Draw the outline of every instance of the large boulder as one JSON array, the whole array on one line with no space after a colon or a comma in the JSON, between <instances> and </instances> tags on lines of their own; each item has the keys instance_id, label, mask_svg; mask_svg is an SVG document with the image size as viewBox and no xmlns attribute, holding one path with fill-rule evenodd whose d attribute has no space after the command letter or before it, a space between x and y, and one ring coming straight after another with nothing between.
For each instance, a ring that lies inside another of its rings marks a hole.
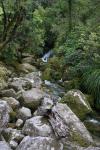
<instances>
[{"instance_id":1,"label":"large boulder","mask_svg":"<svg viewBox=\"0 0 100 150\"><path fill-rule=\"evenodd\" d=\"M34 88L35 87L41 87L42 82L41 77L41 72L39 71L35 71L37 72L31 72L33 73L26 74L25 78L32 83L32 87Z\"/></svg>"},{"instance_id":2,"label":"large boulder","mask_svg":"<svg viewBox=\"0 0 100 150\"><path fill-rule=\"evenodd\" d=\"M38 109L34 112L34 116L40 116L38 115L42 116L45 116L50 109L51 111L52 106L53 108L54 103L52 98L45 96L43 100L42 101L40 108L39 106Z\"/></svg>"},{"instance_id":3,"label":"large boulder","mask_svg":"<svg viewBox=\"0 0 100 150\"><path fill-rule=\"evenodd\" d=\"M16 109L19 108L20 105L19 100L18 102L15 98L11 97L3 97L2 99L8 103L11 107L12 109Z\"/></svg>"},{"instance_id":4,"label":"large boulder","mask_svg":"<svg viewBox=\"0 0 100 150\"><path fill-rule=\"evenodd\" d=\"M14 148L15 150L18 145L18 143L16 141L12 140L9 142L10 147L14 150Z\"/></svg>"},{"instance_id":5,"label":"large boulder","mask_svg":"<svg viewBox=\"0 0 100 150\"><path fill-rule=\"evenodd\" d=\"M37 109L38 105L39 106L44 95L43 91L41 89L35 88L33 88L30 90L22 92L22 98L21 96L20 101L23 105L32 109Z\"/></svg>"},{"instance_id":6,"label":"large boulder","mask_svg":"<svg viewBox=\"0 0 100 150\"><path fill-rule=\"evenodd\" d=\"M2 90L0 93L0 96L5 97L11 97L16 98L17 96L17 94L14 89L11 88L11 89Z\"/></svg>"},{"instance_id":7,"label":"large boulder","mask_svg":"<svg viewBox=\"0 0 100 150\"><path fill-rule=\"evenodd\" d=\"M7 142L13 141L13 140L19 143L20 141L21 143L21 141L24 137L24 136L21 132L21 130L14 129L10 128L6 128L3 132L4 133L2 133L4 137Z\"/></svg>"},{"instance_id":8,"label":"large boulder","mask_svg":"<svg viewBox=\"0 0 100 150\"><path fill-rule=\"evenodd\" d=\"M41 72L37 71L38 72L34 72L26 74L24 77L16 78L14 78L10 81L9 81L8 85L9 87L14 89L15 91L19 91L25 89L23 90L28 90L34 87L41 87L42 81L40 77L41 77Z\"/></svg>"},{"instance_id":9,"label":"large boulder","mask_svg":"<svg viewBox=\"0 0 100 150\"><path fill-rule=\"evenodd\" d=\"M32 65L28 63L24 63L20 64L21 63L17 63L15 64L14 65L14 66L18 72L27 73L31 72L36 71L36 70L35 66L32 66Z\"/></svg>"},{"instance_id":10,"label":"large boulder","mask_svg":"<svg viewBox=\"0 0 100 150\"><path fill-rule=\"evenodd\" d=\"M22 63L26 63L33 64L34 57L32 56L28 56L22 59Z\"/></svg>"},{"instance_id":11,"label":"large boulder","mask_svg":"<svg viewBox=\"0 0 100 150\"><path fill-rule=\"evenodd\" d=\"M92 110L88 102L86 97L81 91L77 90L71 90L67 92L64 96L61 101L62 103L66 103L71 109L80 119L84 119L88 113L90 113Z\"/></svg>"},{"instance_id":12,"label":"large boulder","mask_svg":"<svg viewBox=\"0 0 100 150\"><path fill-rule=\"evenodd\" d=\"M0 133L2 130L3 129L7 126L9 119L8 109L7 102L3 101L0 100Z\"/></svg>"},{"instance_id":13,"label":"large boulder","mask_svg":"<svg viewBox=\"0 0 100 150\"><path fill-rule=\"evenodd\" d=\"M0 141L0 149L3 150L11 150L11 149L8 144L9 143L7 143L4 141Z\"/></svg>"},{"instance_id":14,"label":"large boulder","mask_svg":"<svg viewBox=\"0 0 100 150\"><path fill-rule=\"evenodd\" d=\"M84 125L71 110L66 104L62 104L60 103L58 104L52 108L52 115L49 115L50 119L50 122L55 132L56 136L63 138L62 137L68 138L67 139L67 140L72 141L74 144L74 142L80 145L81 146L85 146L89 145L94 142L93 141L91 136L88 131Z\"/></svg>"},{"instance_id":15,"label":"large boulder","mask_svg":"<svg viewBox=\"0 0 100 150\"><path fill-rule=\"evenodd\" d=\"M19 116L17 117L25 121L26 120L30 118L31 118L32 114L31 115L31 110L29 108L23 107L19 109L17 115Z\"/></svg>"},{"instance_id":16,"label":"large boulder","mask_svg":"<svg viewBox=\"0 0 100 150\"><path fill-rule=\"evenodd\" d=\"M1 111L2 112L1 115L0 115L2 119L1 121L3 121L3 124L5 122L5 127L8 124L8 121L14 121L16 119L16 112L15 111L14 112L10 105L6 101L0 100L0 105L2 103L1 107L3 105L3 108L0 107ZM2 130L2 128L1 129ZM4 109L3 108L4 108ZM3 111L2 111L3 110Z\"/></svg>"},{"instance_id":17,"label":"large boulder","mask_svg":"<svg viewBox=\"0 0 100 150\"><path fill-rule=\"evenodd\" d=\"M15 91L19 91L25 89L23 90L27 90L31 88L32 88L32 82L30 81L26 78L21 77L19 78L13 78L13 81L10 81L8 85L9 87L14 89Z\"/></svg>"},{"instance_id":18,"label":"large boulder","mask_svg":"<svg viewBox=\"0 0 100 150\"><path fill-rule=\"evenodd\" d=\"M15 150L63 150L63 144L62 144L59 142L58 142L52 138L48 137L34 137L26 136L19 145L17 149Z\"/></svg>"},{"instance_id":19,"label":"large boulder","mask_svg":"<svg viewBox=\"0 0 100 150\"><path fill-rule=\"evenodd\" d=\"M4 89L7 85L7 79L10 73L10 72L1 61L0 64L0 89Z\"/></svg>"},{"instance_id":20,"label":"large boulder","mask_svg":"<svg viewBox=\"0 0 100 150\"><path fill-rule=\"evenodd\" d=\"M30 119L26 120L26 121L22 130L23 133L27 135L34 136L42 136L47 137L52 135L53 133L51 126L49 123L44 117L40 116L35 116L37 117L34 117Z\"/></svg>"},{"instance_id":21,"label":"large boulder","mask_svg":"<svg viewBox=\"0 0 100 150\"><path fill-rule=\"evenodd\" d=\"M5 125L7 125L8 121L12 122L11 121L14 121L16 119L16 112L15 111L13 111L12 107L5 100L0 100L0 105L3 106L3 108L0 107L0 110L2 113L1 113L1 117L3 121L5 121L6 124ZM3 129L1 128L1 130ZM1 105L2 102L2 105ZM3 109L3 108L5 108ZM3 110L3 111L2 110Z\"/></svg>"}]
</instances>

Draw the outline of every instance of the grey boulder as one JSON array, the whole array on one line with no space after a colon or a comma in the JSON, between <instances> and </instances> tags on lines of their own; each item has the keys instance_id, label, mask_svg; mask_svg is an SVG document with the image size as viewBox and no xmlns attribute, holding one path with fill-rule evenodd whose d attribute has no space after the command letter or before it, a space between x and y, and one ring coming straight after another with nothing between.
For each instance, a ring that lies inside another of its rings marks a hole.
<instances>
[{"instance_id":1,"label":"grey boulder","mask_svg":"<svg viewBox=\"0 0 100 150\"><path fill-rule=\"evenodd\" d=\"M23 133L27 135L36 136L42 136L47 137L52 135L53 133L52 128L49 123L44 117L40 116L35 116L37 117L34 117L30 119L26 120L26 121L22 130Z\"/></svg>"},{"instance_id":2,"label":"grey boulder","mask_svg":"<svg viewBox=\"0 0 100 150\"><path fill-rule=\"evenodd\" d=\"M18 102L15 98L11 97L3 97L2 99L7 102L12 109L17 109L18 108L20 104L19 101Z\"/></svg>"},{"instance_id":3,"label":"grey boulder","mask_svg":"<svg viewBox=\"0 0 100 150\"><path fill-rule=\"evenodd\" d=\"M41 77L41 72L39 71L37 72L33 72L28 74L27 73L25 77L28 81L32 83L32 87L34 88L35 87L39 87L37 88L41 87L42 82Z\"/></svg>"},{"instance_id":4,"label":"grey boulder","mask_svg":"<svg viewBox=\"0 0 100 150\"><path fill-rule=\"evenodd\" d=\"M58 142L52 138L48 137L34 137L26 136L21 142L17 148L16 150L63 150L63 144L62 144L59 142Z\"/></svg>"},{"instance_id":5,"label":"grey boulder","mask_svg":"<svg viewBox=\"0 0 100 150\"><path fill-rule=\"evenodd\" d=\"M13 78L13 81L11 82L9 82L9 87L14 89L14 90L18 92L19 91L25 89L23 90L27 90L31 88L32 88L32 84L28 79L21 77L19 78Z\"/></svg>"},{"instance_id":6,"label":"grey boulder","mask_svg":"<svg viewBox=\"0 0 100 150\"><path fill-rule=\"evenodd\" d=\"M13 90L15 89L10 88L12 89L2 90L2 92L0 94L2 97L11 97L16 98L17 97L17 93Z\"/></svg>"},{"instance_id":7,"label":"grey boulder","mask_svg":"<svg viewBox=\"0 0 100 150\"><path fill-rule=\"evenodd\" d=\"M24 91L22 93L22 97L21 95L20 101L23 105L32 109L37 109L40 104L42 99L44 95L44 93L41 89L35 88L30 89L32 90Z\"/></svg>"},{"instance_id":8,"label":"grey boulder","mask_svg":"<svg viewBox=\"0 0 100 150\"><path fill-rule=\"evenodd\" d=\"M2 134L4 137L6 141L10 143L10 141L14 141L20 143L18 142L22 142L21 141L24 137L24 136L21 132L21 130L14 129L10 128L8 128L4 130Z\"/></svg>"},{"instance_id":9,"label":"grey boulder","mask_svg":"<svg viewBox=\"0 0 100 150\"><path fill-rule=\"evenodd\" d=\"M3 101L0 101L0 130L1 132L3 128L4 129L7 125L9 121L9 113L8 115L9 111L8 113L8 107L7 102Z\"/></svg>"},{"instance_id":10,"label":"grey boulder","mask_svg":"<svg viewBox=\"0 0 100 150\"><path fill-rule=\"evenodd\" d=\"M4 141L0 141L0 150L11 150L11 149L8 144L9 143L7 143Z\"/></svg>"},{"instance_id":11,"label":"grey boulder","mask_svg":"<svg viewBox=\"0 0 100 150\"><path fill-rule=\"evenodd\" d=\"M19 118L25 121L26 120L29 118L31 118L32 114L31 115L31 110L29 108L23 107L19 109L18 112L18 118Z\"/></svg>"},{"instance_id":12,"label":"grey boulder","mask_svg":"<svg viewBox=\"0 0 100 150\"><path fill-rule=\"evenodd\" d=\"M61 136L67 138L67 140L74 142L77 144L79 144L81 146L87 146L94 143L93 142L93 141L91 136L88 131L84 125L79 119L71 110L66 104L64 104L58 103L57 105L53 107L52 112L52 114L48 116L51 118L49 119L52 126L54 130L56 135L58 135L61 139Z\"/></svg>"}]
</instances>

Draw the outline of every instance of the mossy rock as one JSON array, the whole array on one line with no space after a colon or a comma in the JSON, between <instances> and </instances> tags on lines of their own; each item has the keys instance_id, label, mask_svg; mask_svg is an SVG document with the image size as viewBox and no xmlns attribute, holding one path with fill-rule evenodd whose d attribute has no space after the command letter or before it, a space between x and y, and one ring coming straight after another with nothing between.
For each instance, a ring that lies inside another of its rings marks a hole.
<instances>
[{"instance_id":1,"label":"mossy rock","mask_svg":"<svg viewBox=\"0 0 100 150\"><path fill-rule=\"evenodd\" d=\"M17 113L14 111L12 111L9 113L10 117L10 122L15 122L16 120Z\"/></svg>"},{"instance_id":2,"label":"mossy rock","mask_svg":"<svg viewBox=\"0 0 100 150\"><path fill-rule=\"evenodd\" d=\"M59 70L61 66L61 59L57 58L59 57L53 56L55 57L50 58L49 62L48 62L53 69Z\"/></svg>"},{"instance_id":3,"label":"mossy rock","mask_svg":"<svg viewBox=\"0 0 100 150\"><path fill-rule=\"evenodd\" d=\"M86 147L90 145L90 144L94 144L92 143L87 143L86 140L84 140L80 134L78 132L74 131L71 135L71 141L81 146Z\"/></svg>"},{"instance_id":4,"label":"mossy rock","mask_svg":"<svg viewBox=\"0 0 100 150\"><path fill-rule=\"evenodd\" d=\"M52 79L56 80L60 80L62 75L63 74L59 71L53 71L52 78Z\"/></svg>"},{"instance_id":5,"label":"mossy rock","mask_svg":"<svg viewBox=\"0 0 100 150\"><path fill-rule=\"evenodd\" d=\"M14 123L8 123L8 128L12 128L12 129L16 128L16 124Z\"/></svg>"},{"instance_id":6,"label":"mossy rock","mask_svg":"<svg viewBox=\"0 0 100 150\"><path fill-rule=\"evenodd\" d=\"M67 104L71 109L79 118L83 120L84 119L86 118L86 115L92 112L92 110L89 103L88 102L86 97L81 91L77 90L70 90L70 92L69 90L61 100L60 102L63 103Z\"/></svg>"},{"instance_id":7,"label":"mossy rock","mask_svg":"<svg viewBox=\"0 0 100 150\"><path fill-rule=\"evenodd\" d=\"M42 79L45 80L52 80L52 69L50 68L46 68L43 73L42 75Z\"/></svg>"},{"instance_id":8,"label":"mossy rock","mask_svg":"<svg viewBox=\"0 0 100 150\"><path fill-rule=\"evenodd\" d=\"M6 67L1 64L0 65L0 89L2 89L7 86L7 82L6 82L9 72Z\"/></svg>"},{"instance_id":9,"label":"mossy rock","mask_svg":"<svg viewBox=\"0 0 100 150\"><path fill-rule=\"evenodd\" d=\"M73 89L79 89L80 83L80 79L72 79L74 80L65 81L64 80L63 85L66 91Z\"/></svg>"},{"instance_id":10,"label":"mossy rock","mask_svg":"<svg viewBox=\"0 0 100 150\"><path fill-rule=\"evenodd\" d=\"M49 67L47 68L46 68L42 75L42 79L45 80L50 80L48 81L56 80L60 80L61 78L61 72L60 71L56 71L53 69Z\"/></svg>"},{"instance_id":11,"label":"mossy rock","mask_svg":"<svg viewBox=\"0 0 100 150\"><path fill-rule=\"evenodd\" d=\"M43 68L44 72L43 70L43 77L42 75L43 80L60 80L62 76L62 68L61 61L58 57L54 56L55 57L50 58L48 62L49 63L44 64Z\"/></svg>"}]
</instances>

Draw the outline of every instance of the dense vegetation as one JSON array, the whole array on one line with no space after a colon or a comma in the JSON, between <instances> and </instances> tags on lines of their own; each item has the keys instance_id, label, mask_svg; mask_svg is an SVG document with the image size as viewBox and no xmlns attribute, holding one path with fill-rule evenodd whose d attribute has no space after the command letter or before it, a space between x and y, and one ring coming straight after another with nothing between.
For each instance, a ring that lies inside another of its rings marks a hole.
<instances>
[{"instance_id":1,"label":"dense vegetation","mask_svg":"<svg viewBox=\"0 0 100 150\"><path fill-rule=\"evenodd\" d=\"M95 104L96 108L100 108L100 49L99 51L100 45L100 40L99 36L100 32L99 16L99 12L100 5L99 0L39 0L27 0L23 1L17 0L0 0L0 58L6 61L11 63L15 60L21 62L22 54L26 52L36 56L40 56L50 49L54 50L56 58L52 62L56 65L50 65L52 71L53 67L57 69L55 80L63 78L63 80L78 80L78 88L81 88L84 92L89 93L93 95L95 99ZM75 84L73 88L77 86Z\"/></svg>"}]
</instances>

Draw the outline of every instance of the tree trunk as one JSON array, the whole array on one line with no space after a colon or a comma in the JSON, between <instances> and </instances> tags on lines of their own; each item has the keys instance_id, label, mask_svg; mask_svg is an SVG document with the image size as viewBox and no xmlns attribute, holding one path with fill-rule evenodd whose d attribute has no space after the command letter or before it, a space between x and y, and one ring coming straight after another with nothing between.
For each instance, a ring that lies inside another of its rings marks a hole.
<instances>
[{"instance_id":1,"label":"tree trunk","mask_svg":"<svg viewBox=\"0 0 100 150\"><path fill-rule=\"evenodd\" d=\"M69 30L71 33L72 27L72 0L68 0L69 13Z\"/></svg>"}]
</instances>

